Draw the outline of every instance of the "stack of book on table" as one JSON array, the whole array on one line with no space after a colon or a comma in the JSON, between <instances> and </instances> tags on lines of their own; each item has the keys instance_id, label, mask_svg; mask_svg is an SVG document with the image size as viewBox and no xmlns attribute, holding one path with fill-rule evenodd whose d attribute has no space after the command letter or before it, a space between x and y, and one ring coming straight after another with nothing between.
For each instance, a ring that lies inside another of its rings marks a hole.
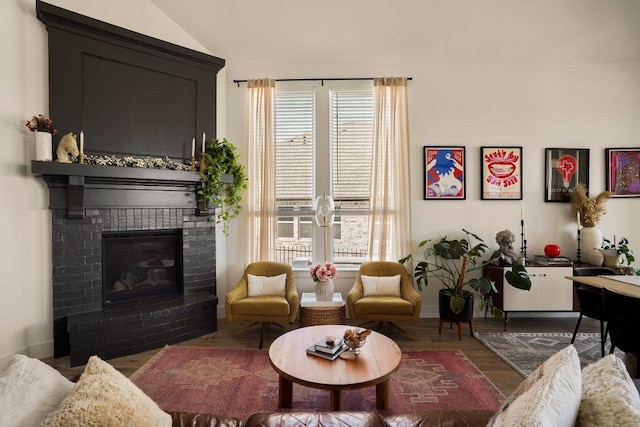
<instances>
[{"instance_id":1,"label":"stack of book on table","mask_svg":"<svg viewBox=\"0 0 640 427\"><path fill-rule=\"evenodd\" d=\"M326 338L319 341L307 348L307 352L308 354L323 358L329 360L333 360L336 358L344 351L348 348L341 337L334 337L336 338L332 341L327 342Z\"/></svg>"},{"instance_id":2,"label":"stack of book on table","mask_svg":"<svg viewBox=\"0 0 640 427\"><path fill-rule=\"evenodd\" d=\"M559 266L570 266L574 264L571 259L567 257L557 256L559 257L550 257L543 255L534 255L533 263L546 266L554 265Z\"/></svg>"}]
</instances>

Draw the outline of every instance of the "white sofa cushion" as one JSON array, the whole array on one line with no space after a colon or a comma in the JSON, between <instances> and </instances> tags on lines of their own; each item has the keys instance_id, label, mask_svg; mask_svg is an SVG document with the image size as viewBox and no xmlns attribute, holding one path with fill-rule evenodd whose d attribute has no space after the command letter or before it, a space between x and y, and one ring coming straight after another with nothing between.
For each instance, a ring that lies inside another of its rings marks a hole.
<instances>
[{"instance_id":1,"label":"white sofa cushion","mask_svg":"<svg viewBox=\"0 0 640 427\"><path fill-rule=\"evenodd\" d=\"M288 274L284 273L276 276L258 276L250 274L247 274L248 286L248 297L261 296L285 296L286 280Z\"/></svg>"},{"instance_id":2,"label":"white sofa cushion","mask_svg":"<svg viewBox=\"0 0 640 427\"><path fill-rule=\"evenodd\" d=\"M569 346L552 356L525 379L503 405L488 425L497 427L538 426L569 427L575 425L581 398L581 375L579 358L577 352L573 346Z\"/></svg>"},{"instance_id":3,"label":"white sofa cushion","mask_svg":"<svg viewBox=\"0 0 640 427\"><path fill-rule=\"evenodd\" d=\"M73 390L74 383L68 380L52 367L41 361L22 355L14 355L11 360L9 365L0 375L0 426L30 427L39 425L49 413L56 409L63 400Z\"/></svg>"},{"instance_id":4,"label":"white sofa cushion","mask_svg":"<svg viewBox=\"0 0 640 427\"><path fill-rule=\"evenodd\" d=\"M88 426L117 427L126 426L151 427L172 426L171 416L162 410L146 395L127 378L110 365L93 355L89 360L84 371L74 389L62 402L59 407L46 418L42 425L62 427L73 426Z\"/></svg>"},{"instance_id":5,"label":"white sofa cushion","mask_svg":"<svg viewBox=\"0 0 640 427\"><path fill-rule=\"evenodd\" d=\"M640 397L637 389L628 373L623 361L614 355L609 355L584 368L582 372L582 398L576 425L582 427L625 427L640 426Z\"/></svg>"},{"instance_id":6,"label":"white sofa cushion","mask_svg":"<svg viewBox=\"0 0 640 427\"><path fill-rule=\"evenodd\" d=\"M400 282L401 278L400 275L388 276L371 276L361 275L360 277L363 287L363 297L372 296L392 296L399 297L401 296L400 287Z\"/></svg>"}]
</instances>

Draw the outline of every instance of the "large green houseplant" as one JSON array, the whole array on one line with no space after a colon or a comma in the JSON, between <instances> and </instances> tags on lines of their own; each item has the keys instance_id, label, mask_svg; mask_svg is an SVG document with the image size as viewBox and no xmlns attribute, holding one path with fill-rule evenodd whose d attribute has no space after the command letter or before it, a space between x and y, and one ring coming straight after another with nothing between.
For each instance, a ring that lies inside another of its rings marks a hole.
<instances>
[{"instance_id":1,"label":"large green houseplant","mask_svg":"<svg viewBox=\"0 0 640 427\"><path fill-rule=\"evenodd\" d=\"M418 247L422 252L418 258L410 254L399 261L404 264L410 261L414 261L413 275L419 290L428 285L430 280L434 279L443 285L442 293L449 295L449 303L452 313L461 313L465 307L465 302L470 294L479 297L481 309L487 309L493 316L499 318L504 314L493 306L491 292L497 293L494 281L487 277L481 276L467 280L466 275L496 261L500 255L499 250L492 253L488 259L483 260L483 256L488 252L489 248L480 237L464 229L465 238L459 239L450 239L446 236L435 242L431 240L425 240L419 243ZM531 283L525 267L521 265L513 265L511 271L507 271L505 277L510 284L519 289L530 290Z\"/></svg>"},{"instance_id":2,"label":"large green houseplant","mask_svg":"<svg viewBox=\"0 0 640 427\"><path fill-rule=\"evenodd\" d=\"M228 236L228 223L240 213L244 191L247 189L247 178L245 174L245 167L240 163L236 147L225 138L220 141L214 138L208 141L205 147L204 168L199 173L201 180L201 184L198 190L201 200L215 206L217 223L223 222L223 233Z\"/></svg>"}]
</instances>

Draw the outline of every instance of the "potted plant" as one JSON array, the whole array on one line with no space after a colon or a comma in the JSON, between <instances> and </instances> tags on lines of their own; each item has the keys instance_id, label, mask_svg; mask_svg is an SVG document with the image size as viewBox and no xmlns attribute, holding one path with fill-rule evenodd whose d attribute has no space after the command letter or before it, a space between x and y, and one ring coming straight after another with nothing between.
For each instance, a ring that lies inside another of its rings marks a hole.
<instances>
[{"instance_id":1,"label":"potted plant","mask_svg":"<svg viewBox=\"0 0 640 427\"><path fill-rule=\"evenodd\" d=\"M28 120L25 126L31 131L35 133L36 160L41 161L52 161L52 137L56 135L58 131L53 126L53 122L49 117L41 115L35 116Z\"/></svg>"},{"instance_id":2,"label":"potted plant","mask_svg":"<svg viewBox=\"0 0 640 427\"><path fill-rule=\"evenodd\" d=\"M480 309L487 309L495 318L501 318L504 313L493 306L491 292L498 293L493 280L483 276L466 280L467 273L480 269L500 258L500 250L494 251L487 260L481 259L489 248L480 237L475 234L463 229L466 237L458 240L445 237L434 243L430 240L425 240L419 243L418 248L425 248L419 260L415 260L415 266L413 272L418 289L422 291L422 285L427 286L430 279L436 279L444 286L440 291L440 316L453 321L468 321L473 315L473 304L474 296L480 297ZM505 275L508 283L519 289L529 290L532 285L524 266L515 264ZM410 254L399 261L404 264L413 259L414 255Z\"/></svg>"},{"instance_id":3,"label":"potted plant","mask_svg":"<svg viewBox=\"0 0 640 427\"><path fill-rule=\"evenodd\" d=\"M622 236L618 242L615 241L615 235L613 243L608 238L603 238L602 248L601 248L604 255L604 265L608 267L612 267L616 268L620 266L622 260L623 265L625 262L629 267L635 260L632 250L628 247L629 240Z\"/></svg>"},{"instance_id":4,"label":"potted plant","mask_svg":"<svg viewBox=\"0 0 640 427\"><path fill-rule=\"evenodd\" d=\"M610 197L612 193L608 191L604 191L593 197L588 197L588 193L587 188L580 183L571 194L571 204L575 215L577 215L578 227L580 232L582 255L584 261L593 265L602 265L603 261L603 255L600 250L602 245L603 239L602 233L597 227L602 217L606 213L604 203Z\"/></svg>"},{"instance_id":5,"label":"potted plant","mask_svg":"<svg viewBox=\"0 0 640 427\"><path fill-rule=\"evenodd\" d=\"M245 167L239 161L239 156L234 145L225 138L220 141L214 138L206 143L204 167L199 173L201 180L201 184L198 190L200 197L200 202L205 202L214 205L216 209L216 223L222 222L224 226L223 233L228 236L228 222L240 213L243 194L247 187L247 178L245 174Z\"/></svg>"}]
</instances>

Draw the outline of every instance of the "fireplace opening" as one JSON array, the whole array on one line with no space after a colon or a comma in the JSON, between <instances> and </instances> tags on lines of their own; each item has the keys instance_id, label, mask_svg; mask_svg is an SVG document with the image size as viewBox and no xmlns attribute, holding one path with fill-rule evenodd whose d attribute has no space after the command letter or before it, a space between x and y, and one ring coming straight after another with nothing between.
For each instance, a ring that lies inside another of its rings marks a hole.
<instances>
[{"instance_id":1,"label":"fireplace opening","mask_svg":"<svg viewBox=\"0 0 640 427\"><path fill-rule=\"evenodd\" d=\"M160 230L152 231L117 232L102 233L103 305L125 302L151 297L181 294L183 289L182 276L182 230Z\"/></svg>"}]
</instances>

